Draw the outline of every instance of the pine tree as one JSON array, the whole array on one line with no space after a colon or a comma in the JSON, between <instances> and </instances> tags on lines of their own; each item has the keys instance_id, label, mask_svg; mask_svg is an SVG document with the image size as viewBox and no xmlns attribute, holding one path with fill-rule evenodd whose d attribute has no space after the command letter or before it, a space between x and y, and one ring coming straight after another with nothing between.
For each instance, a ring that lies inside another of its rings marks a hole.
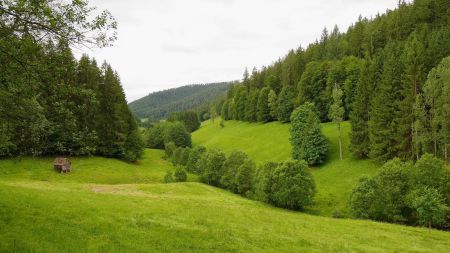
<instances>
[{"instance_id":1,"label":"pine tree","mask_svg":"<svg viewBox=\"0 0 450 253\"><path fill-rule=\"evenodd\" d=\"M258 90L252 90L250 93L246 102L245 111L245 117L244 119L250 122L255 122L257 119L257 109L258 93L259 95Z\"/></svg>"},{"instance_id":2,"label":"pine tree","mask_svg":"<svg viewBox=\"0 0 450 253\"><path fill-rule=\"evenodd\" d=\"M229 100L225 100L225 101L222 106L221 113L221 117L223 120L227 120L231 119L229 117Z\"/></svg>"},{"instance_id":3,"label":"pine tree","mask_svg":"<svg viewBox=\"0 0 450 253\"><path fill-rule=\"evenodd\" d=\"M270 113L270 109L268 103L268 98L270 90L270 88L266 87L264 87L259 93L259 95L257 103L257 120L261 122L269 122L271 119Z\"/></svg>"},{"instance_id":4,"label":"pine tree","mask_svg":"<svg viewBox=\"0 0 450 253\"><path fill-rule=\"evenodd\" d=\"M237 93L236 97L235 101L236 101L235 107L236 113L236 119L239 120L245 120L246 118L246 108L247 98L247 94L245 90L241 90Z\"/></svg>"},{"instance_id":5,"label":"pine tree","mask_svg":"<svg viewBox=\"0 0 450 253\"><path fill-rule=\"evenodd\" d=\"M330 107L329 118L337 125L338 129L339 151L341 161L343 158L342 142L341 131L341 123L343 120L344 114L344 110L342 100L343 93L341 89L340 89L338 85L337 84L334 88L332 93L333 103Z\"/></svg>"}]
</instances>

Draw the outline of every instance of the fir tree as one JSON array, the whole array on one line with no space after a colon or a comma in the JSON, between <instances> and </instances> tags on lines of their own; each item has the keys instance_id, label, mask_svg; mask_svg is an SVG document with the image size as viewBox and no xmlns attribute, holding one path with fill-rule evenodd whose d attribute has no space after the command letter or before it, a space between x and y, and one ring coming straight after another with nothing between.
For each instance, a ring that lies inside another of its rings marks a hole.
<instances>
[{"instance_id":1,"label":"fir tree","mask_svg":"<svg viewBox=\"0 0 450 253\"><path fill-rule=\"evenodd\" d=\"M271 88L265 87L259 92L259 95L257 103L257 120L261 122L266 122L270 121L271 117L270 113L270 109L268 103L268 101L270 89Z\"/></svg>"},{"instance_id":2,"label":"fir tree","mask_svg":"<svg viewBox=\"0 0 450 253\"><path fill-rule=\"evenodd\" d=\"M270 116L272 120L276 120L277 118L278 105L277 100L278 99L276 94L275 91L271 90L270 91L268 97L268 104L270 112Z\"/></svg>"},{"instance_id":3,"label":"fir tree","mask_svg":"<svg viewBox=\"0 0 450 253\"><path fill-rule=\"evenodd\" d=\"M294 102L293 104L294 95L291 87L285 86L281 91L277 101L277 116L278 120L284 123L289 122L290 120L290 116L294 108Z\"/></svg>"}]
</instances>

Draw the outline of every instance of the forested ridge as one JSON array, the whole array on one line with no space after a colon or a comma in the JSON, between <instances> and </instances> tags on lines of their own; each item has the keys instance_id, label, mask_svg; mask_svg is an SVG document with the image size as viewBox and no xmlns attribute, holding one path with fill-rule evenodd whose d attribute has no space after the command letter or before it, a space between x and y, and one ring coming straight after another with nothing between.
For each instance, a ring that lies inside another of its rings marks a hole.
<instances>
[{"instance_id":1,"label":"forested ridge","mask_svg":"<svg viewBox=\"0 0 450 253\"><path fill-rule=\"evenodd\" d=\"M130 109L140 118L148 118L152 120L158 120L167 118L172 112L191 110L216 100L217 98L225 95L228 88L231 83L227 82L221 83L199 84L190 85L154 92L129 104Z\"/></svg>"},{"instance_id":2,"label":"forested ridge","mask_svg":"<svg viewBox=\"0 0 450 253\"><path fill-rule=\"evenodd\" d=\"M450 63L450 0L417 0L410 3L401 0L396 10L389 10L370 19L361 17L345 32L340 32L337 25L330 31L325 28L320 39L310 45L292 50L284 57L258 70L255 67L251 73L245 70L243 80L230 88L221 112L223 119L268 122L274 120L289 122L293 109L308 102L313 103L316 111L322 122L333 121L339 122L348 119L352 121L351 148L354 154L362 159L368 157L383 161L396 157L408 160L415 159L428 152L447 159L450 127L449 109ZM333 115L330 110L333 103L342 106L344 110L340 119L336 117L336 106ZM339 101L333 101L333 94L340 94Z\"/></svg>"},{"instance_id":3,"label":"forested ridge","mask_svg":"<svg viewBox=\"0 0 450 253\"><path fill-rule=\"evenodd\" d=\"M0 1L0 156L37 155L91 155L95 154L121 158L132 161L140 157L143 146L134 116L128 108L118 73L106 62L99 66L95 60L84 55L78 60L73 56L71 47L102 47L110 45L115 39L116 22L107 10L92 18L95 9L88 6L86 1L76 1L68 3L56 1Z\"/></svg>"}]
</instances>

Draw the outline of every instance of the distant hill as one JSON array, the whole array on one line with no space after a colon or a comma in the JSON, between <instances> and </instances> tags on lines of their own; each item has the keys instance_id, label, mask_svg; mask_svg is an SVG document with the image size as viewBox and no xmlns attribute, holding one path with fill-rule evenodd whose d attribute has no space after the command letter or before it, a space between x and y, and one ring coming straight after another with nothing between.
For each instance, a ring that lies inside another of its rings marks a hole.
<instances>
[{"instance_id":1,"label":"distant hill","mask_svg":"<svg viewBox=\"0 0 450 253\"><path fill-rule=\"evenodd\" d=\"M168 117L170 113L180 111L190 110L204 104L212 101L221 96L225 95L231 82L223 82L221 83L201 84L189 85L156 92L150 94L133 102L129 103L129 108L140 118L150 118L155 120L159 120Z\"/></svg>"}]
</instances>

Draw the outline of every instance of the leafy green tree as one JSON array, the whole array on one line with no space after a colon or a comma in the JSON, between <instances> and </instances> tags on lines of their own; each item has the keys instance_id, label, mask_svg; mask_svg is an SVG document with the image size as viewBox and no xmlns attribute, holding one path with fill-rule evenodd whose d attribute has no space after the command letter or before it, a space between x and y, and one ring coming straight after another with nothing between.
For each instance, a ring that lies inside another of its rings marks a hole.
<instances>
[{"instance_id":1,"label":"leafy green tree","mask_svg":"<svg viewBox=\"0 0 450 253\"><path fill-rule=\"evenodd\" d=\"M180 165L185 166L186 166L189 160L190 155L191 151L191 149L187 147L183 149L179 162Z\"/></svg>"},{"instance_id":2,"label":"leafy green tree","mask_svg":"<svg viewBox=\"0 0 450 253\"><path fill-rule=\"evenodd\" d=\"M202 156L206 151L206 148L203 146L197 146L193 148L189 155L189 158L186 165L186 169L190 172L195 173L200 173L201 169L199 166L199 161Z\"/></svg>"},{"instance_id":3,"label":"leafy green tree","mask_svg":"<svg viewBox=\"0 0 450 253\"><path fill-rule=\"evenodd\" d=\"M445 205L444 200L442 196L437 190L433 188L428 188L426 187L420 190L414 191L410 197L411 198L410 203L412 209L416 212L418 219L419 224L427 226L430 228L433 226L435 227L439 227L445 224L449 208Z\"/></svg>"},{"instance_id":4,"label":"leafy green tree","mask_svg":"<svg viewBox=\"0 0 450 253\"><path fill-rule=\"evenodd\" d=\"M342 160L343 159L342 148L341 125L342 120L343 121L344 114L344 110L342 100L343 91L337 86L333 89L332 98L333 96L333 103L330 107L329 118L337 125L338 129L339 151L340 156L340 160Z\"/></svg>"},{"instance_id":5,"label":"leafy green tree","mask_svg":"<svg viewBox=\"0 0 450 253\"><path fill-rule=\"evenodd\" d=\"M123 155L123 159L127 161L132 162L136 161L142 158L144 146L145 146L144 141L140 132L139 129L136 129L131 132L127 137L124 147L125 150Z\"/></svg>"},{"instance_id":6,"label":"leafy green tree","mask_svg":"<svg viewBox=\"0 0 450 253\"><path fill-rule=\"evenodd\" d=\"M286 123L290 121L291 114L294 108L294 102L293 104L294 94L291 87L285 87L287 86L283 87L279 95L277 103L277 107L278 111L277 112L277 116L278 120L284 123Z\"/></svg>"},{"instance_id":7,"label":"leafy green tree","mask_svg":"<svg viewBox=\"0 0 450 253\"><path fill-rule=\"evenodd\" d=\"M268 100L270 91L270 88L267 87L263 87L259 93L259 95L257 103L257 120L261 122L268 122L271 120L270 109L268 104Z\"/></svg>"},{"instance_id":8,"label":"leafy green tree","mask_svg":"<svg viewBox=\"0 0 450 253\"><path fill-rule=\"evenodd\" d=\"M265 202L268 202L268 196L270 193L269 182L271 175L272 171L276 169L277 168L279 164L274 162L266 162L266 163L258 168L255 173L254 184L254 192L253 197L257 200Z\"/></svg>"},{"instance_id":9,"label":"leafy green tree","mask_svg":"<svg viewBox=\"0 0 450 253\"><path fill-rule=\"evenodd\" d=\"M246 119L246 111L247 97L247 93L245 90L241 89L237 94L235 98L235 104L236 116L235 114L237 120L242 120L242 121Z\"/></svg>"},{"instance_id":10,"label":"leafy green tree","mask_svg":"<svg viewBox=\"0 0 450 253\"><path fill-rule=\"evenodd\" d=\"M247 159L248 161L248 156L243 152L241 151L235 150L230 153L230 154L224 164L224 171L221 177L220 181L220 185L226 189L227 189L235 193L238 193L238 186L236 180L236 174L237 176L239 166L243 164Z\"/></svg>"},{"instance_id":11,"label":"leafy green tree","mask_svg":"<svg viewBox=\"0 0 450 253\"><path fill-rule=\"evenodd\" d=\"M290 140L292 145L292 155L295 160L305 160L310 165L317 165L323 163L325 160L328 148L328 144L326 139L321 132L320 121L314 110L314 105L310 103L306 103L299 107L292 113L291 120Z\"/></svg>"},{"instance_id":12,"label":"leafy green tree","mask_svg":"<svg viewBox=\"0 0 450 253\"><path fill-rule=\"evenodd\" d=\"M278 99L276 94L275 91L271 90L270 91L268 97L268 105L269 107L271 120L273 120L277 119L278 106L277 99Z\"/></svg>"},{"instance_id":13,"label":"leafy green tree","mask_svg":"<svg viewBox=\"0 0 450 253\"><path fill-rule=\"evenodd\" d=\"M210 149L202 155L201 159L197 162L199 163L198 167L201 168L200 180L205 183L211 185L216 186L220 186L220 180L223 174L224 169L224 164L226 160L225 154L221 151L216 149Z\"/></svg>"},{"instance_id":14,"label":"leafy green tree","mask_svg":"<svg viewBox=\"0 0 450 253\"><path fill-rule=\"evenodd\" d=\"M245 160L243 164L242 164L238 167L237 172L235 176L236 180L237 192L245 196L251 196L251 192L253 188L254 181L253 176L254 178L254 172L256 168L255 163L249 159Z\"/></svg>"},{"instance_id":15,"label":"leafy green tree","mask_svg":"<svg viewBox=\"0 0 450 253\"><path fill-rule=\"evenodd\" d=\"M174 122L166 125L165 135L164 139L165 143L172 142L178 147L191 147L192 145L191 135L185 127L183 123L179 122Z\"/></svg>"},{"instance_id":16,"label":"leafy green tree","mask_svg":"<svg viewBox=\"0 0 450 253\"><path fill-rule=\"evenodd\" d=\"M146 137L147 135L147 147L157 149L162 149L164 148L165 130L165 124L160 123L155 125L147 130Z\"/></svg>"},{"instance_id":17,"label":"leafy green tree","mask_svg":"<svg viewBox=\"0 0 450 253\"><path fill-rule=\"evenodd\" d=\"M316 192L316 188L314 180L311 174L308 170L307 164L303 161L286 161L278 166L272 173L268 183L268 187L270 190L268 197L269 201L276 206L296 210L301 210L313 204L313 198Z\"/></svg>"},{"instance_id":18,"label":"leafy green tree","mask_svg":"<svg viewBox=\"0 0 450 253\"><path fill-rule=\"evenodd\" d=\"M182 154L184 150L184 148L182 147L177 147L174 151L172 157L171 156L171 161L173 165L181 165Z\"/></svg>"}]
</instances>

